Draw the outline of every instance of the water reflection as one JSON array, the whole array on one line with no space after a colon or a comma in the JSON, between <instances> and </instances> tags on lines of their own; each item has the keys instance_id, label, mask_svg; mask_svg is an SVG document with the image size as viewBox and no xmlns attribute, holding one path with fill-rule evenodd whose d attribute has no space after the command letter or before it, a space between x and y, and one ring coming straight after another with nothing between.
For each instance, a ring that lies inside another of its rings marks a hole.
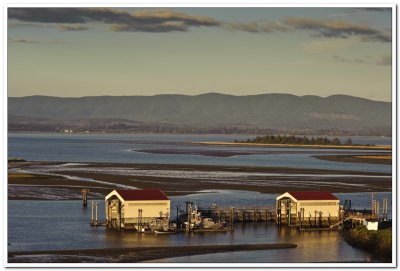
<instances>
[{"instance_id":1,"label":"water reflection","mask_svg":"<svg viewBox=\"0 0 400 271\"><path fill-rule=\"evenodd\" d=\"M202 233L159 235L148 234L140 235L131 231L108 230L103 227L90 227L91 213L90 208L82 208L82 201L8 201L8 251L44 250L67 249L104 248L152 246L205 245L228 244L285 243L293 243L299 246L294 249L264 251L222 253L158 260L164 262L331 262L374 261L370 253L354 248L344 242L340 232L328 231L299 231L285 227L279 227L274 223L257 222L241 223L236 223L234 232ZM171 197L171 210L176 210L176 205L187 200L198 200L200 204L214 202L220 205L253 205L255 195L259 204L267 205L274 202L275 195L241 191L226 191L222 193L216 192L184 196ZM370 193L337 194L341 200L351 198L354 205L360 208L370 208ZM100 222L104 220L104 204L99 203ZM390 197L392 193L375 193L376 198Z\"/></svg>"}]
</instances>

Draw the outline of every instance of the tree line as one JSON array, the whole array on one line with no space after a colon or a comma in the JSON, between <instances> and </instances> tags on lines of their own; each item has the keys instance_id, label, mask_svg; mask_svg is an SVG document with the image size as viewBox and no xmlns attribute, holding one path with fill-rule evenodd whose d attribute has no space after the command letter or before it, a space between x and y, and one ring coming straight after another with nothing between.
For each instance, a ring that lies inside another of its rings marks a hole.
<instances>
[{"instance_id":1,"label":"tree line","mask_svg":"<svg viewBox=\"0 0 400 271\"><path fill-rule=\"evenodd\" d=\"M326 137L316 137L318 138L312 137L310 138L305 136L301 137L292 136L278 135L277 136L271 135L264 136L258 136L253 139L248 139L244 141L240 141L236 140L233 142L240 143L250 143L273 144L284 144L307 145L343 145L352 146L353 144L351 138L349 138L342 144L338 138L329 139Z\"/></svg>"}]
</instances>

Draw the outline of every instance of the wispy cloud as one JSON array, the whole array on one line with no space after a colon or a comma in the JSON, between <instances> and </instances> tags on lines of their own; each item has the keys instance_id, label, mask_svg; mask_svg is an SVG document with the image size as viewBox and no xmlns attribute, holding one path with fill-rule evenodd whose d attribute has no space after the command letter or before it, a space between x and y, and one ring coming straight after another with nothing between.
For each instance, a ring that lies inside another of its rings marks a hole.
<instances>
[{"instance_id":1,"label":"wispy cloud","mask_svg":"<svg viewBox=\"0 0 400 271\"><path fill-rule=\"evenodd\" d=\"M353 8L353 10L357 12L357 11L368 12L390 12L391 10L391 8L381 7L383 8L375 7L365 7L361 8Z\"/></svg>"},{"instance_id":2,"label":"wispy cloud","mask_svg":"<svg viewBox=\"0 0 400 271\"><path fill-rule=\"evenodd\" d=\"M223 26L227 29L233 31L242 31L254 33L263 33L284 32L291 31L292 29L286 25L281 22L277 21L270 22L266 21L253 21L255 22L243 23L224 23Z\"/></svg>"},{"instance_id":3,"label":"wispy cloud","mask_svg":"<svg viewBox=\"0 0 400 271\"><path fill-rule=\"evenodd\" d=\"M352 8L350 9L346 12L335 13L330 15L332 17L338 17L349 16L357 14L371 13L384 12L390 12L391 10L391 8L380 8L367 7L363 8Z\"/></svg>"},{"instance_id":4,"label":"wispy cloud","mask_svg":"<svg viewBox=\"0 0 400 271\"><path fill-rule=\"evenodd\" d=\"M348 22L341 20L328 20L314 19L302 17L290 17L275 21L235 22L228 22L220 21L210 17L191 15L171 10L143 10L134 12L113 8L8 8L8 18L30 23L50 25L56 24L59 29L72 31L87 30L86 24L90 23L101 22L110 25L110 30L116 32L185 32L194 27L220 27L232 31L242 31L252 33L274 33L294 31L304 31L314 36L329 38L339 38L346 39L353 36L359 37L363 41L391 42L391 33L382 31L365 24L357 24Z\"/></svg>"},{"instance_id":5,"label":"wispy cloud","mask_svg":"<svg viewBox=\"0 0 400 271\"><path fill-rule=\"evenodd\" d=\"M366 59L356 58L350 58L352 59L342 57L340 56L334 55L333 57L334 61L338 62L353 63L366 64L368 63Z\"/></svg>"},{"instance_id":6,"label":"wispy cloud","mask_svg":"<svg viewBox=\"0 0 400 271\"><path fill-rule=\"evenodd\" d=\"M368 64L379 65L384 65L388 66L391 65L392 61L392 57L389 55L382 56L378 57L365 57L361 58L357 57L353 58L347 58L342 56L334 55L332 57L335 62L350 63Z\"/></svg>"},{"instance_id":7,"label":"wispy cloud","mask_svg":"<svg viewBox=\"0 0 400 271\"><path fill-rule=\"evenodd\" d=\"M345 21L329 20L319 20L303 17L289 17L284 19L284 23L294 28L299 30L310 31L314 36L332 38L348 38L352 36L356 36L360 37L364 41L373 41L390 42L392 37L380 31L365 24L358 24L350 23Z\"/></svg>"},{"instance_id":8,"label":"wispy cloud","mask_svg":"<svg viewBox=\"0 0 400 271\"><path fill-rule=\"evenodd\" d=\"M19 23L12 23L8 24L8 28L20 28L24 27L33 28L56 28L60 30L67 31L81 31L90 29L90 27L86 25L76 24L59 24L39 23L21 23L17 22Z\"/></svg>"},{"instance_id":9,"label":"wispy cloud","mask_svg":"<svg viewBox=\"0 0 400 271\"><path fill-rule=\"evenodd\" d=\"M66 25L62 24L64 25L59 25L57 28L64 31L79 31L88 30L89 28L88 26L80 25Z\"/></svg>"},{"instance_id":10,"label":"wispy cloud","mask_svg":"<svg viewBox=\"0 0 400 271\"><path fill-rule=\"evenodd\" d=\"M383 55L385 56L381 56L376 62L377 65L384 65L388 66L392 65L392 56L390 55Z\"/></svg>"},{"instance_id":11,"label":"wispy cloud","mask_svg":"<svg viewBox=\"0 0 400 271\"><path fill-rule=\"evenodd\" d=\"M8 37L8 41L14 43L34 44L61 44L65 43L64 41L54 40L36 40L26 39L18 38Z\"/></svg>"}]
</instances>

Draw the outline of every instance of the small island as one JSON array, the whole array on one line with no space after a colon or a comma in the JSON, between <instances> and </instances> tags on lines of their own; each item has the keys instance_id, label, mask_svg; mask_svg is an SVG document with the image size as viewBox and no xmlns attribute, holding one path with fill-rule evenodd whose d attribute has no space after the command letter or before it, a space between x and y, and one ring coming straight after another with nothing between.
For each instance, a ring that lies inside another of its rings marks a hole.
<instances>
[{"instance_id":1,"label":"small island","mask_svg":"<svg viewBox=\"0 0 400 271\"><path fill-rule=\"evenodd\" d=\"M240 141L236 140L233 142L238 143L250 143L265 144L269 144L302 145L325 145L342 146L340 145L349 146L354 146L350 137L342 144L338 138L330 139L326 137L319 137L315 138L313 137L309 138L305 136L301 137L280 135L274 136L276 135L267 135L265 136L258 136L253 139L248 139L244 141ZM369 146L371 145L366 145Z\"/></svg>"}]
</instances>

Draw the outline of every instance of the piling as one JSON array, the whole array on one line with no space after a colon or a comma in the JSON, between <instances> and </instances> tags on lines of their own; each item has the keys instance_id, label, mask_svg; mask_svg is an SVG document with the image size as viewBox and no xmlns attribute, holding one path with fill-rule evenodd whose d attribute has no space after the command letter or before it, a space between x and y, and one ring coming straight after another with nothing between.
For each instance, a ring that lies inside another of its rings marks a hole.
<instances>
[{"instance_id":1,"label":"piling","mask_svg":"<svg viewBox=\"0 0 400 271\"><path fill-rule=\"evenodd\" d=\"M82 198L82 202L84 207L87 207L87 195L89 191L89 189L83 188L82 190L81 188Z\"/></svg>"},{"instance_id":2,"label":"piling","mask_svg":"<svg viewBox=\"0 0 400 271\"><path fill-rule=\"evenodd\" d=\"M94 223L94 203L92 200L91 205L91 221L93 225Z\"/></svg>"},{"instance_id":3,"label":"piling","mask_svg":"<svg viewBox=\"0 0 400 271\"><path fill-rule=\"evenodd\" d=\"M98 221L98 203L96 200L96 204L95 202L96 206L95 218L95 222L97 225Z\"/></svg>"}]
</instances>

